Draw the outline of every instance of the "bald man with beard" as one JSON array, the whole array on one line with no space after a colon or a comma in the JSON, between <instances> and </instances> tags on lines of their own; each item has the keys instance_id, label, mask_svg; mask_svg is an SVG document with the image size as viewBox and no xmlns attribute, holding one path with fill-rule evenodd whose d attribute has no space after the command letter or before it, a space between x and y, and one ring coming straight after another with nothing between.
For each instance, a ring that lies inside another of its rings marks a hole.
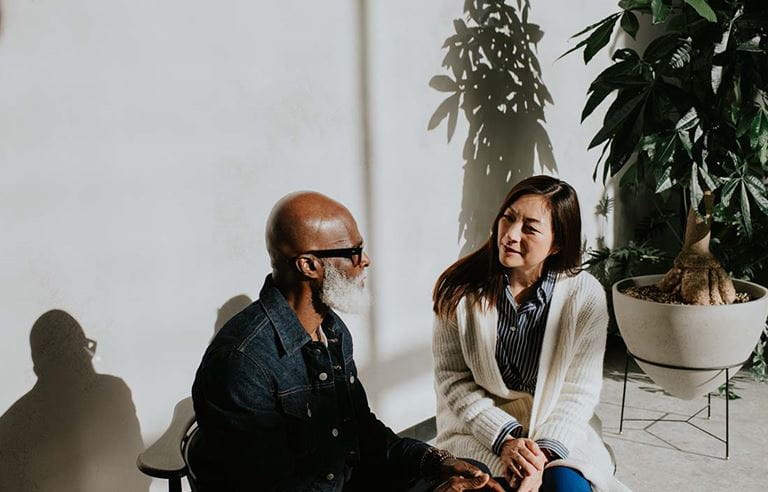
<instances>
[{"instance_id":1,"label":"bald man with beard","mask_svg":"<svg viewBox=\"0 0 768 492\"><path fill-rule=\"evenodd\" d=\"M298 192L282 198L273 208L266 226L266 242L272 267L257 300L226 323L208 346L196 376L192 392L200 435L191 449L191 467L203 492L278 491L437 491L490 490L504 492L498 484L477 467L417 440L400 438L372 414L353 359L351 334L334 310L356 313L367 307L366 272L371 260L363 250L363 240L353 217L343 205L317 192Z\"/></svg>"}]
</instances>

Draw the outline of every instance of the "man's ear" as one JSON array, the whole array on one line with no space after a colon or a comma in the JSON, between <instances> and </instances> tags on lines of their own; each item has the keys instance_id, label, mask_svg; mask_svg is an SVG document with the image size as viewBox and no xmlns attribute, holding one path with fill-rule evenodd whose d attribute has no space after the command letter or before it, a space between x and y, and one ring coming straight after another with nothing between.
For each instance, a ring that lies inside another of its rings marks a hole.
<instances>
[{"instance_id":1,"label":"man's ear","mask_svg":"<svg viewBox=\"0 0 768 492\"><path fill-rule=\"evenodd\" d=\"M322 274L320 267L321 263L315 258L309 255L301 255L295 259L295 265L299 272L306 277L314 279L320 278Z\"/></svg>"}]
</instances>

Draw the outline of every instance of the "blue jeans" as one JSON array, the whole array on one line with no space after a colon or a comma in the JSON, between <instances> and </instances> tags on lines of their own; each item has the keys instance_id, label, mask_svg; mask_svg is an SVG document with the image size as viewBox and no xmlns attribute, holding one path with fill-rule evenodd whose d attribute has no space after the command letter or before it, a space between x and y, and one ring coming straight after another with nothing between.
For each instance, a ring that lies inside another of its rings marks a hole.
<instances>
[{"instance_id":1,"label":"blue jeans","mask_svg":"<svg viewBox=\"0 0 768 492\"><path fill-rule=\"evenodd\" d=\"M542 485L538 492L591 492L591 486L581 473L574 469L562 466L546 468L543 474ZM501 476L495 479L509 492L514 492L516 489L511 488Z\"/></svg>"}]
</instances>

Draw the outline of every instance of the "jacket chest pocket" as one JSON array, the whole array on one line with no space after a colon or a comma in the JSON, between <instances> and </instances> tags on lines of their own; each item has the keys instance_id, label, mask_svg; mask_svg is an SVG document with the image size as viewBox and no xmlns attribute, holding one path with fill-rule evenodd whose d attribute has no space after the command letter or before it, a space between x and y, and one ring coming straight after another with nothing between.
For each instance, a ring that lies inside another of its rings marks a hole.
<instances>
[{"instance_id":1,"label":"jacket chest pocket","mask_svg":"<svg viewBox=\"0 0 768 492\"><path fill-rule=\"evenodd\" d=\"M315 423L317 410L315 406L315 401L309 388L293 390L284 394L277 394L285 420L285 427L289 448L293 454L302 456L313 453L317 449L316 427Z\"/></svg>"}]
</instances>

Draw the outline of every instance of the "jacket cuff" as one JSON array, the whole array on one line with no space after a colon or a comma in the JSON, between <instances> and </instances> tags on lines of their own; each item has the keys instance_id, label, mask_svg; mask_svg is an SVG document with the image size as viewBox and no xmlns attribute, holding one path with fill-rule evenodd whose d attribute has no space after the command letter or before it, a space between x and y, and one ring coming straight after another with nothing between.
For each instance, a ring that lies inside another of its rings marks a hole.
<instances>
[{"instance_id":1,"label":"jacket cuff","mask_svg":"<svg viewBox=\"0 0 768 492\"><path fill-rule=\"evenodd\" d=\"M569 451L563 444L558 441L553 439L542 438L535 441L541 449L546 449L553 455L552 460L557 459L564 459L568 457Z\"/></svg>"},{"instance_id":2,"label":"jacket cuff","mask_svg":"<svg viewBox=\"0 0 768 492\"><path fill-rule=\"evenodd\" d=\"M522 434L523 428L519 422L513 419L506 423L501 429L492 446L492 451L496 456L500 455L501 449L504 442L510 438L519 438Z\"/></svg>"}]
</instances>

